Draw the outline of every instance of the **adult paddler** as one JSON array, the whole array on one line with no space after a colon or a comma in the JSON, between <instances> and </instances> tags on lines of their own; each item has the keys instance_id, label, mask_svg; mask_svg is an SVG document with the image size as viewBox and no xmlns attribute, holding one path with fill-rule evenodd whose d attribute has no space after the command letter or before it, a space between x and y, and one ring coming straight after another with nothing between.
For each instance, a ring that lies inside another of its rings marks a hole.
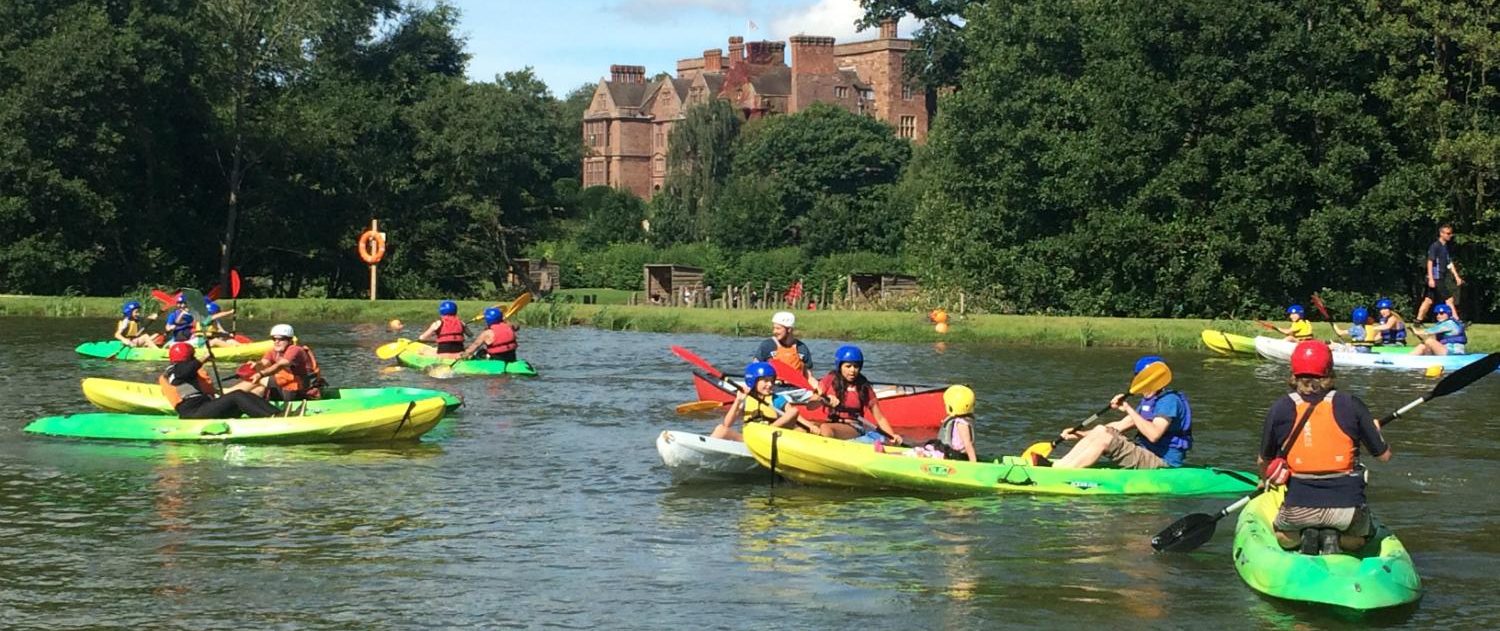
<instances>
[{"instance_id":1,"label":"adult paddler","mask_svg":"<svg viewBox=\"0 0 1500 631\"><path fill-rule=\"evenodd\" d=\"M504 313L499 307L489 307L482 313L487 327L479 333L464 352L464 357L512 362L517 361L518 344L516 334L518 327L504 321Z\"/></svg>"},{"instance_id":2,"label":"adult paddler","mask_svg":"<svg viewBox=\"0 0 1500 631\"><path fill-rule=\"evenodd\" d=\"M813 385L815 394L821 397L823 393L817 379L813 374L810 350L803 342L795 337L795 315L786 311L779 311L772 316L773 332L771 339L763 340L753 355L754 361L763 362L778 361L803 374L808 383Z\"/></svg>"},{"instance_id":3,"label":"adult paddler","mask_svg":"<svg viewBox=\"0 0 1500 631\"><path fill-rule=\"evenodd\" d=\"M1110 406L1125 413L1120 420L1082 432L1067 429L1061 435L1062 439L1078 442L1065 456L1052 462L1052 467L1073 469L1091 467L1103 456L1125 469L1154 469L1182 466L1193 443L1191 411L1186 397L1182 392L1164 387L1156 391L1143 393L1139 407L1133 409L1122 394L1112 399ZM1138 374L1148 366L1164 360L1157 356L1143 356L1134 364L1134 374ZM1123 433L1133 429L1138 433L1133 441Z\"/></svg>"},{"instance_id":4,"label":"adult paddler","mask_svg":"<svg viewBox=\"0 0 1500 631\"><path fill-rule=\"evenodd\" d=\"M465 341L468 336L468 329L464 322L457 317L458 307L453 300L442 300L438 306L439 319L433 322L417 339L423 342L436 342L436 356L446 359L460 359L465 351Z\"/></svg>"}]
</instances>

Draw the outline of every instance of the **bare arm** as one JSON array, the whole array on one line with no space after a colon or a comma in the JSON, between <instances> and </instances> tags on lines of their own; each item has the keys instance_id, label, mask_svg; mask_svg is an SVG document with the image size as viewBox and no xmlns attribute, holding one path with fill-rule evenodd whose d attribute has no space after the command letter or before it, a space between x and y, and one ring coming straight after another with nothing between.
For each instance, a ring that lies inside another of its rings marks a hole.
<instances>
[{"instance_id":1,"label":"bare arm","mask_svg":"<svg viewBox=\"0 0 1500 631\"><path fill-rule=\"evenodd\" d=\"M441 325L441 321L434 321L426 330L417 337L418 341L427 342L434 341L436 336L437 331Z\"/></svg>"},{"instance_id":2,"label":"bare arm","mask_svg":"<svg viewBox=\"0 0 1500 631\"><path fill-rule=\"evenodd\" d=\"M470 357L482 346L488 344L493 335L491 331L487 329L476 336L474 341L463 353L463 357Z\"/></svg>"},{"instance_id":3,"label":"bare arm","mask_svg":"<svg viewBox=\"0 0 1500 631\"><path fill-rule=\"evenodd\" d=\"M904 438L894 430L880 408L878 400L872 398L869 403L869 411L879 427L898 444L904 444Z\"/></svg>"}]
</instances>

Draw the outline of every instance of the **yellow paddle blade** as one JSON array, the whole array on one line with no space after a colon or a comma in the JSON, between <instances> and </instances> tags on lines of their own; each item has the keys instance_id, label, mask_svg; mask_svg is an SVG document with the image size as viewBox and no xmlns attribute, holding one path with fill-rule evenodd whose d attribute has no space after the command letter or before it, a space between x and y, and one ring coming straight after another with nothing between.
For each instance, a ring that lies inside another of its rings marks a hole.
<instances>
[{"instance_id":1,"label":"yellow paddle blade","mask_svg":"<svg viewBox=\"0 0 1500 631\"><path fill-rule=\"evenodd\" d=\"M1166 363L1158 361L1148 365L1136 375L1130 385L1129 393L1133 395L1160 390L1166 387L1172 380L1172 373Z\"/></svg>"},{"instance_id":2,"label":"yellow paddle blade","mask_svg":"<svg viewBox=\"0 0 1500 631\"><path fill-rule=\"evenodd\" d=\"M1049 458L1054 448L1050 441L1036 442L1022 452L1020 456L1023 463L1031 463L1033 454L1041 456L1043 458Z\"/></svg>"},{"instance_id":3,"label":"yellow paddle blade","mask_svg":"<svg viewBox=\"0 0 1500 631\"><path fill-rule=\"evenodd\" d=\"M451 365L447 363L437 363L428 366L425 371L429 377L440 379L446 379L455 376L455 372Z\"/></svg>"},{"instance_id":4,"label":"yellow paddle blade","mask_svg":"<svg viewBox=\"0 0 1500 631\"><path fill-rule=\"evenodd\" d=\"M702 412L720 409L724 404L718 401L699 400L694 402L684 403L676 406L676 412L680 414L686 414Z\"/></svg>"},{"instance_id":5,"label":"yellow paddle blade","mask_svg":"<svg viewBox=\"0 0 1500 631\"><path fill-rule=\"evenodd\" d=\"M401 354L411 343L410 339L402 338L402 339L382 345L375 350L375 354L382 360L389 360Z\"/></svg>"},{"instance_id":6,"label":"yellow paddle blade","mask_svg":"<svg viewBox=\"0 0 1500 631\"><path fill-rule=\"evenodd\" d=\"M519 296L508 306L503 311L505 319L509 320L518 312L532 301L533 295L528 291Z\"/></svg>"}]
</instances>

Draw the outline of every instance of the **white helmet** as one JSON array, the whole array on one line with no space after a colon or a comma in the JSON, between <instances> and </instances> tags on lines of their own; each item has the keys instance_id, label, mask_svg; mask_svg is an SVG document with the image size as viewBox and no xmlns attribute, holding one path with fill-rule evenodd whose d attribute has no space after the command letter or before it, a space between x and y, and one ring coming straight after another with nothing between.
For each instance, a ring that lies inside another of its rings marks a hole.
<instances>
[{"instance_id":1,"label":"white helmet","mask_svg":"<svg viewBox=\"0 0 1500 631\"><path fill-rule=\"evenodd\" d=\"M789 328L793 328L795 325L795 317L793 313L785 311L781 311L774 314L772 319L772 323L778 325Z\"/></svg>"},{"instance_id":2,"label":"white helmet","mask_svg":"<svg viewBox=\"0 0 1500 631\"><path fill-rule=\"evenodd\" d=\"M277 324L272 327L270 331L270 337L286 337L290 338L295 336L294 331L292 326L288 324Z\"/></svg>"}]
</instances>

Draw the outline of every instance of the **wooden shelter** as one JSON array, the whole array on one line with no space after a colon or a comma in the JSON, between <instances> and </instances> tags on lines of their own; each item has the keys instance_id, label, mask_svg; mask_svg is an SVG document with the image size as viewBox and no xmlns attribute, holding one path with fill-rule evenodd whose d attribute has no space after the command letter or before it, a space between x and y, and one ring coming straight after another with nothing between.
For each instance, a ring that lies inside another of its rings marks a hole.
<instances>
[{"instance_id":1,"label":"wooden shelter","mask_svg":"<svg viewBox=\"0 0 1500 631\"><path fill-rule=\"evenodd\" d=\"M556 263L549 263L545 259L537 260L520 258L511 260L513 264L508 271L506 281L509 286L526 286L520 278L525 277L531 281L531 286L526 288L534 287L540 292L549 293L560 288L560 266Z\"/></svg>"},{"instance_id":2,"label":"wooden shelter","mask_svg":"<svg viewBox=\"0 0 1500 631\"><path fill-rule=\"evenodd\" d=\"M921 289L916 277L902 274L886 273L856 273L849 274L846 297L850 302L873 302L914 295Z\"/></svg>"},{"instance_id":3,"label":"wooden shelter","mask_svg":"<svg viewBox=\"0 0 1500 631\"><path fill-rule=\"evenodd\" d=\"M704 269L690 266L673 264L646 264L644 268L644 288L647 304L672 305L696 304L705 299L704 292Z\"/></svg>"}]
</instances>

